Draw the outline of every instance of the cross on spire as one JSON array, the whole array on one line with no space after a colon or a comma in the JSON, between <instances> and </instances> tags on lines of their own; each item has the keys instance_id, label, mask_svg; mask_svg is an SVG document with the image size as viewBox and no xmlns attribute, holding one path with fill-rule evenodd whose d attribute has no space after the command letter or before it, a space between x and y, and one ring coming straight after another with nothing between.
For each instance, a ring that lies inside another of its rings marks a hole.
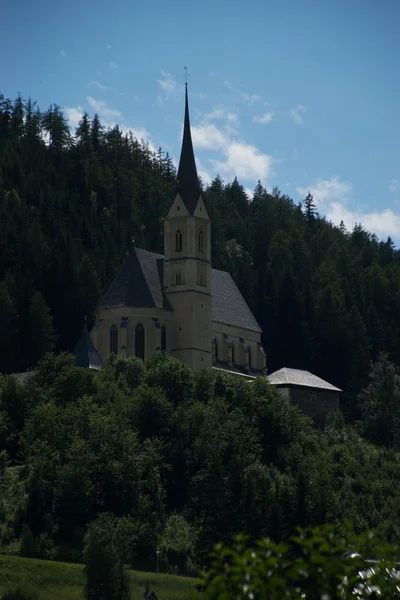
<instances>
[{"instance_id":1,"label":"cross on spire","mask_svg":"<svg viewBox=\"0 0 400 600\"><path fill-rule=\"evenodd\" d=\"M188 67L186 66L184 66L184 72L185 84L187 87L188 81Z\"/></svg>"}]
</instances>

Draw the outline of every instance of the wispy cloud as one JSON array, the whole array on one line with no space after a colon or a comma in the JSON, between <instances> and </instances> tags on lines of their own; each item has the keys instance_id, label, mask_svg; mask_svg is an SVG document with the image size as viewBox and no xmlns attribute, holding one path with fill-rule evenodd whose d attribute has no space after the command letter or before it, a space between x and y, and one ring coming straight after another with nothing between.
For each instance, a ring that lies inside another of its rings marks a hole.
<instances>
[{"instance_id":1,"label":"wispy cloud","mask_svg":"<svg viewBox=\"0 0 400 600\"><path fill-rule=\"evenodd\" d=\"M272 113L268 112L261 115L255 115L252 120L255 123L263 125L267 124L271 122L273 118Z\"/></svg>"},{"instance_id":2,"label":"wispy cloud","mask_svg":"<svg viewBox=\"0 0 400 600\"><path fill-rule=\"evenodd\" d=\"M162 79L157 79L158 84L160 85L167 98L174 92L177 90L177 83L175 79L174 79L172 75L164 71L161 72L163 77Z\"/></svg>"},{"instance_id":3,"label":"wispy cloud","mask_svg":"<svg viewBox=\"0 0 400 600\"><path fill-rule=\"evenodd\" d=\"M89 82L89 86L93 86L96 87L101 90L106 91L112 89L108 86L104 85L99 82L95 80L93 80Z\"/></svg>"},{"instance_id":4,"label":"wispy cloud","mask_svg":"<svg viewBox=\"0 0 400 600\"><path fill-rule=\"evenodd\" d=\"M354 201L353 194L354 190L351 182L342 181L338 175L329 179L319 179L313 184L308 187L304 187L296 188L303 198L309 190L313 196L318 209L321 214L325 215L327 219L338 225L343 221L348 229L352 229L356 223L360 223L369 231L374 233L378 236L384 238L389 235L394 237L400 235L400 214L396 214L392 209L386 208L380 211L369 211L357 206L352 208Z\"/></svg>"},{"instance_id":5,"label":"wispy cloud","mask_svg":"<svg viewBox=\"0 0 400 600\"><path fill-rule=\"evenodd\" d=\"M111 69L116 69L120 66L117 63L111 60L110 60L108 64Z\"/></svg>"},{"instance_id":6,"label":"wispy cloud","mask_svg":"<svg viewBox=\"0 0 400 600\"><path fill-rule=\"evenodd\" d=\"M389 190L393 192L395 192L400 189L400 181L394 178L392 178L389 182Z\"/></svg>"},{"instance_id":7,"label":"wispy cloud","mask_svg":"<svg viewBox=\"0 0 400 600\"><path fill-rule=\"evenodd\" d=\"M233 86L232 86L230 82L226 80L225 82L224 80L224 86L228 88L231 91L239 98L243 100L248 104L251 105L255 102L261 99L261 96L256 94L252 94L238 89Z\"/></svg>"},{"instance_id":8,"label":"wispy cloud","mask_svg":"<svg viewBox=\"0 0 400 600\"><path fill-rule=\"evenodd\" d=\"M302 105L297 105L296 107L291 109L289 113L295 124L299 125L303 124L304 121L303 116L307 109Z\"/></svg>"},{"instance_id":9,"label":"wispy cloud","mask_svg":"<svg viewBox=\"0 0 400 600\"><path fill-rule=\"evenodd\" d=\"M237 113L230 110L224 106L217 106L212 108L211 112L206 114L204 118L206 120L225 119L229 122L233 122L237 121L238 117Z\"/></svg>"},{"instance_id":10,"label":"wispy cloud","mask_svg":"<svg viewBox=\"0 0 400 600\"><path fill-rule=\"evenodd\" d=\"M60 50L60 53L61 57L65 57L67 54L68 53L64 50Z\"/></svg>"},{"instance_id":11,"label":"wispy cloud","mask_svg":"<svg viewBox=\"0 0 400 600\"><path fill-rule=\"evenodd\" d=\"M111 49L113 47L111 45L107 43L106 46L107 49Z\"/></svg>"},{"instance_id":12,"label":"wispy cloud","mask_svg":"<svg viewBox=\"0 0 400 600\"><path fill-rule=\"evenodd\" d=\"M107 120L111 118L111 119L121 117L122 113L116 109L109 108L105 102L101 100L97 100L91 96L87 96L87 100L90 106L98 113L100 117L102 117Z\"/></svg>"}]
</instances>

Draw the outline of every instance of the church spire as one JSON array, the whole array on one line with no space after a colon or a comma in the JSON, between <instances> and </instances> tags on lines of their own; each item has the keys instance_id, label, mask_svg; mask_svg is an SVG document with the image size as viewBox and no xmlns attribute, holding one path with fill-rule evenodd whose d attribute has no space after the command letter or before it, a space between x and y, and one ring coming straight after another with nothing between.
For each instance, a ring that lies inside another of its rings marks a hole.
<instances>
[{"instance_id":1,"label":"church spire","mask_svg":"<svg viewBox=\"0 0 400 600\"><path fill-rule=\"evenodd\" d=\"M182 199L189 213L193 214L200 196L200 189L194 155L190 126L188 100L187 81L185 84L185 114L183 136L181 153L177 177L176 187L176 191Z\"/></svg>"}]
</instances>

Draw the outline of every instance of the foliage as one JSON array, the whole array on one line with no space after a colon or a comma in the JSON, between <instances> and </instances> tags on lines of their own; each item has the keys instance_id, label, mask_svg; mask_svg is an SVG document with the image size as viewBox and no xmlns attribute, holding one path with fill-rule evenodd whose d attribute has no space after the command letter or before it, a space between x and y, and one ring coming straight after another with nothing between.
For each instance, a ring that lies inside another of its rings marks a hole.
<instances>
[{"instance_id":1,"label":"foliage","mask_svg":"<svg viewBox=\"0 0 400 600\"><path fill-rule=\"evenodd\" d=\"M21 386L12 375L0 378L0 426L2 431L0 461L0 542L4 552L77 561L81 560L85 533L106 512L133 529L128 564L153 571L156 567L156 551L160 549L161 567L178 573L193 573L208 562L209 551L217 541L228 542L239 530L254 540L266 535L277 543L289 539L299 526L311 526L351 519L357 533L373 529L377 540L400 544L400 456L396 446L375 445L365 439L337 413L329 415L324 431L319 429L262 377L251 384L211 371L193 372L176 360L161 354L146 362L118 357L106 362L98 374L75 367L69 354L46 355ZM360 433L371 431L368 420L360 424ZM383 373L394 371L388 362Z\"/></svg>"},{"instance_id":2,"label":"foliage","mask_svg":"<svg viewBox=\"0 0 400 600\"><path fill-rule=\"evenodd\" d=\"M32 100L24 101L20 96L13 101L0 96L0 326L0 372L10 373L31 368L48 351L72 351L87 317L89 329L93 323L93 312L126 254L133 245L158 252L163 252L163 221L173 192L175 172L171 159L160 149L156 152L116 127L105 129L96 114L91 119L86 113L72 135L60 107L53 105L42 113ZM388 352L394 364L400 365L400 255L390 238L381 241L358 224L349 233L343 225L336 227L319 216L311 193L299 205L275 188L269 192L258 182L250 199L237 178L228 184L217 177L202 192L212 223L212 262L216 268L229 270L264 331L263 343L267 353L269 372L286 365L311 370L344 390L343 403L345 418L353 422L361 417L355 398L365 386L369 362L376 359L381 351ZM157 379L162 379L161 364Z\"/></svg>"},{"instance_id":3,"label":"foliage","mask_svg":"<svg viewBox=\"0 0 400 600\"><path fill-rule=\"evenodd\" d=\"M128 574L126 567L136 529L135 524L127 518L117 519L110 514L104 513L90 524L85 535L84 559L86 580L85 593L86 600L127 600L131 598L131 593Z\"/></svg>"},{"instance_id":4,"label":"foliage","mask_svg":"<svg viewBox=\"0 0 400 600\"><path fill-rule=\"evenodd\" d=\"M227 598L247 598L254 600L267 598L271 600L311 598L350 599L355 598L370 598L377 590L386 598L400 598L400 590L394 563L384 558L384 553L390 554L393 550L389 548L380 548L381 559L372 565L355 551L366 544L366 539L356 536L344 528L337 530L330 526L299 530L290 540L288 544L277 544L265 538L252 547L244 536L237 536L232 547L219 544L214 551L212 563L202 582L205 598L211 600Z\"/></svg>"},{"instance_id":5,"label":"foliage","mask_svg":"<svg viewBox=\"0 0 400 600\"><path fill-rule=\"evenodd\" d=\"M362 424L365 435L374 442L389 447L399 447L400 443L400 372L398 367L390 362L387 354L381 353L376 362L372 364L370 376L370 384L359 394L359 402L362 414Z\"/></svg>"}]
</instances>

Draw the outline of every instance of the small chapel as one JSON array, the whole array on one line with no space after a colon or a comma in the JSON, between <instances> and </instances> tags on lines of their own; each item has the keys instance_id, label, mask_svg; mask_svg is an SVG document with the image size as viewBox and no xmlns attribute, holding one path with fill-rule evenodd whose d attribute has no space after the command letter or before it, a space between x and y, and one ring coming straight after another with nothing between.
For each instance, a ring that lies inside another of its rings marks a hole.
<instances>
[{"instance_id":1,"label":"small chapel","mask_svg":"<svg viewBox=\"0 0 400 600\"><path fill-rule=\"evenodd\" d=\"M150 357L158 350L165 351L195 369L210 368L226 370L249 379L265 374L266 356L261 341L261 330L255 318L229 273L211 268L211 222L202 196L197 173L190 127L187 84L186 83L183 138L174 196L164 221L164 256L137 247L128 255L104 296L96 312L96 324L90 333L81 337L79 354L88 362L87 367L98 368L103 360L113 354L134 355L144 360Z\"/></svg>"}]
</instances>

